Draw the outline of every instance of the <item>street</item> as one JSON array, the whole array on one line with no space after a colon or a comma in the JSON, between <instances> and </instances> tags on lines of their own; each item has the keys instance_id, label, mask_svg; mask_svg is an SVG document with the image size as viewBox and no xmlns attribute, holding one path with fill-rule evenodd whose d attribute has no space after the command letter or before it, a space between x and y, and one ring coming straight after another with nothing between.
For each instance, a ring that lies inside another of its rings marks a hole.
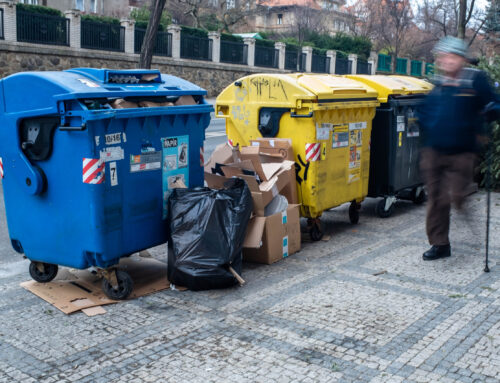
<instances>
[{"instance_id":1,"label":"street","mask_svg":"<svg viewBox=\"0 0 500 383\"><path fill-rule=\"evenodd\" d=\"M225 119L221 118L215 118L215 114L212 112L210 124L205 133L206 138L205 143L205 160L209 160L207 159L210 158L211 154L216 147L222 143L227 141L225 130ZM207 103L208 102L215 106L215 99L207 99Z\"/></svg>"}]
</instances>

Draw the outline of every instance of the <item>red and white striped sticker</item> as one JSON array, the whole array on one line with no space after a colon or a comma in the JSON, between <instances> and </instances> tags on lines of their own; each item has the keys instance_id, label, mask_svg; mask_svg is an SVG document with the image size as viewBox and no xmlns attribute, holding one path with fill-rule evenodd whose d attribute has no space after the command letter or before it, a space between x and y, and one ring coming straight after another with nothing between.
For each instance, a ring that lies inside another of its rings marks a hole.
<instances>
[{"instance_id":1,"label":"red and white striped sticker","mask_svg":"<svg viewBox=\"0 0 500 383\"><path fill-rule=\"evenodd\" d=\"M4 176L3 161L1 157L0 158L0 178L2 178L3 180Z\"/></svg>"},{"instance_id":2,"label":"red and white striped sticker","mask_svg":"<svg viewBox=\"0 0 500 383\"><path fill-rule=\"evenodd\" d=\"M92 184L103 184L105 177L105 162L103 162L99 159L83 158L83 183Z\"/></svg>"},{"instance_id":3,"label":"red and white striped sticker","mask_svg":"<svg viewBox=\"0 0 500 383\"><path fill-rule=\"evenodd\" d=\"M204 148L202 147L200 147L200 166L203 167L204 167L205 163L204 162Z\"/></svg>"},{"instance_id":4,"label":"red and white striped sticker","mask_svg":"<svg viewBox=\"0 0 500 383\"><path fill-rule=\"evenodd\" d=\"M228 143L230 146L234 146L233 143L234 142L230 139L228 139Z\"/></svg>"},{"instance_id":5,"label":"red and white striped sticker","mask_svg":"<svg viewBox=\"0 0 500 383\"><path fill-rule=\"evenodd\" d=\"M318 143L315 143L311 144L306 144L305 147L306 157L306 161L315 161L319 160L321 152L320 144Z\"/></svg>"}]
</instances>

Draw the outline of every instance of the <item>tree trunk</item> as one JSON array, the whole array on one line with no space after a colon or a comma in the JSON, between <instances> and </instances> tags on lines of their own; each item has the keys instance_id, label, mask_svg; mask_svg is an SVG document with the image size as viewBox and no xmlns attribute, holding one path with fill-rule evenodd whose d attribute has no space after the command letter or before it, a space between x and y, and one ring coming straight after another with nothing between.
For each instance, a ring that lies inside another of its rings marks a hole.
<instances>
[{"instance_id":1,"label":"tree trunk","mask_svg":"<svg viewBox=\"0 0 500 383\"><path fill-rule=\"evenodd\" d=\"M150 18L142 45L139 64L139 68L150 69L152 60L153 52L155 46L157 33L161 17L166 1L167 0L152 0L150 11Z\"/></svg>"},{"instance_id":2,"label":"tree trunk","mask_svg":"<svg viewBox=\"0 0 500 383\"><path fill-rule=\"evenodd\" d=\"M459 5L459 16L457 30L457 37L463 39L465 38L466 22L467 0L460 0Z\"/></svg>"}]
</instances>

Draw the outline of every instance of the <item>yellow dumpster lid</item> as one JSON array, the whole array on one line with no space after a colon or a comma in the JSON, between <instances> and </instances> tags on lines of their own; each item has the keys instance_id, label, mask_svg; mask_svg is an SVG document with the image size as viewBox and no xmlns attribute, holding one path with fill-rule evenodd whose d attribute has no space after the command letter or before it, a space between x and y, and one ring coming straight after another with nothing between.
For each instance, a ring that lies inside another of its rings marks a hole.
<instances>
[{"instance_id":1,"label":"yellow dumpster lid","mask_svg":"<svg viewBox=\"0 0 500 383\"><path fill-rule=\"evenodd\" d=\"M366 84L355 81L352 80L343 76L314 74L294 74L289 76L291 76L295 78L298 84L316 94L318 98L318 101L335 101L365 98L372 99L377 97L377 92Z\"/></svg>"},{"instance_id":2,"label":"yellow dumpster lid","mask_svg":"<svg viewBox=\"0 0 500 383\"><path fill-rule=\"evenodd\" d=\"M415 85L419 88L423 90L423 93L427 93L431 91L434 87L432 83L423 79L418 78L409 76L393 75L390 77L397 79L397 81L400 81L406 84L411 83Z\"/></svg>"},{"instance_id":3,"label":"yellow dumpster lid","mask_svg":"<svg viewBox=\"0 0 500 383\"><path fill-rule=\"evenodd\" d=\"M247 76L235 81L221 92L216 101L218 105L229 105L237 103L263 103L271 107L286 107L295 108L298 100L325 101L331 102L340 101L363 101L363 99L376 100L377 92L365 84L340 76L331 75L299 74L256 74Z\"/></svg>"},{"instance_id":4,"label":"yellow dumpster lid","mask_svg":"<svg viewBox=\"0 0 500 383\"><path fill-rule=\"evenodd\" d=\"M364 83L375 89L378 93L378 100L383 103L388 101L388 97L391 95L402 95L425 94L431 90L415 82L409 81L408 82L404 76L373 75L346 75L345 77Z\"/></svg>"}]
</instances>

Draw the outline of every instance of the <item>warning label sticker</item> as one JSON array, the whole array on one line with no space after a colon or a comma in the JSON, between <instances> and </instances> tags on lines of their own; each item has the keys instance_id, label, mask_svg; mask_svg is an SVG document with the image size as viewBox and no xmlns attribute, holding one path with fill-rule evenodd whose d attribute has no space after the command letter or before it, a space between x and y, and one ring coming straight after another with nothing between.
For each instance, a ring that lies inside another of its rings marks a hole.
<instances>
[{"instance_id":1,"label":"warning label sticker","mask_svg":"<svg viewBox=\"0 0 500 383\"><path fill-rule=\"evenodd\" d=\"M360 129L366 129L367 125L367 123L365 122L358 122L354 123L349 123L349 130Z\"/></svg>"},{"instance_id":2,"label":"warning label sticker","mask_svg":"<svg viewBox=\"0 0 500 383\"><path fill-rule=\"evenodd\" d=\"M135 172L155 170L161 169L161 151L156 151L154 152L143 153L139 155L130 155L130 171Z\"/></svg>"}]
</instances>

